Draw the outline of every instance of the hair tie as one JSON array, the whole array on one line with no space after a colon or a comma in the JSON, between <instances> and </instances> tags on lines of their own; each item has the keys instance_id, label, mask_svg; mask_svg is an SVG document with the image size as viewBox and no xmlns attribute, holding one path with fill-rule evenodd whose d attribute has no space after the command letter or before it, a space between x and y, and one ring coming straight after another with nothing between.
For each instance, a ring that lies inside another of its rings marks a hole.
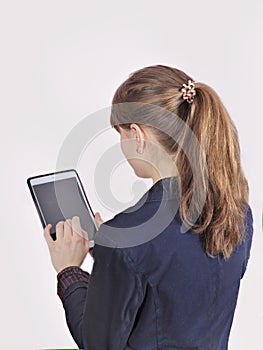
<instances>
[{"instance_id":1,"label":"hair tie","mask_svg":"<svg viewBox=\"0 0 263 350\"><path fill-rule=\"evenodd\" d=\"M183 92L183 96L182 96L184 100L186 100L189 104L193 102L194 98L195 94L196 96L195 83L190 80L188 80L188 85L184 84L181 90Z\"/></svg>"}]
</instances>

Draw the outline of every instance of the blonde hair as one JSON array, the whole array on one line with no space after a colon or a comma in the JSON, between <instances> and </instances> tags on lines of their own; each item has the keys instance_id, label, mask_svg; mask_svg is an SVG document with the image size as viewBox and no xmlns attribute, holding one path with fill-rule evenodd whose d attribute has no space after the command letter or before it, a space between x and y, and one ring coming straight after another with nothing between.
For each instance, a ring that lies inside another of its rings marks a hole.
<instances>
[{"instance_id":1,"label":"blonde hair","mask_svg":"<svg viewBox=\"0 0 263 350\"><path fill-rule=\"evenodd\" d=\"M223 255L225 259L229 258L236 246L241 243L245 232L245 219L249 193L248 183L243 173L240 161L240 150L237 130L227 111L216 92L210 87L203 83L195 83L196 94L191 104L182 98L182 85L193 79L182 71L168 66L158 65L140 69L131 74L128 79L121 84L115 93L112 101L112 105L134 102L161 107L179 117L189 127L179 130L170 114L158 115L160 125L164 125L169 130L173 130L177 137L171 137L156 128L151 128L158 141L166 150L170 154L176 154L176 167L180 178L181 188L180 217L192 226L192 230L200 236L204 249L208 256ZM193 181L192 165L187 158L187 153L195 152L188 136L189 129L194 133L205 156L207 174L206 174L203 162L198 160L193 164L198 175L197 184ZM118 130L119 126L129 128L131 121L125 113L118 113L116 109L112 108L111 117L111 125ZM192 213L189 207L195 186L206 193L205 203L201 207L200 198L195 198ZM155 117L148 112L142 115L140 111L140 124L146 123ZM176 141L179 137L185 140L183 147L179 147ZM195 210L199 210L198 220L191 222ZM207 188L204 188L206 182L204 177L208 177ZM138 121L134 113L134 122Z\"/></svg>"}]
</instances>

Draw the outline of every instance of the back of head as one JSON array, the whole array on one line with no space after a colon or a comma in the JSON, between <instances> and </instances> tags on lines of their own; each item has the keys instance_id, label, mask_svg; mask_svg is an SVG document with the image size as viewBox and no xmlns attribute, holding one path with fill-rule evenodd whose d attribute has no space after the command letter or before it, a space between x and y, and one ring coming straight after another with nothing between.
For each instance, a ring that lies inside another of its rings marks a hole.
<instances>
[{"instance_id":1,"label":"back of head","mask_svg":"<svg viewBox=\"0 0 263 350\"><path fill-rule=\"evenodd\" d=\"M240 150L237 130L227 111L219 97L213 89L204 83L194 82L192 78L182 71L168 66L156 65L137 70L118 88L113 97L113 105L129 103L137 103L155 106L170 112L153 114L149 111L140 116L140 124L151 125L154 118L158 119L158 125L163 125L170 135L164 132L164 128L152 128L157 140L166 150L170 154L175 156L176 167L180 178L181 192L180 215L202 239L206 253L210 256L221 254L228 259L238 243L242 242L245 231L245 219L249 193L248 184L241 167L240 158ZM128 129L132 119L124 113L118 113L116 109L112 108L111 123L118 131L118 125ZM192 135L194 134L202 151L198 153ZM192 200L193 192L200 193ZM206 196L205 202L202 200L204 192ZM198 174L197 178L193 176L194 172ZM190 162L188 155L193 155Z\"/></svg>"}]
</instances>

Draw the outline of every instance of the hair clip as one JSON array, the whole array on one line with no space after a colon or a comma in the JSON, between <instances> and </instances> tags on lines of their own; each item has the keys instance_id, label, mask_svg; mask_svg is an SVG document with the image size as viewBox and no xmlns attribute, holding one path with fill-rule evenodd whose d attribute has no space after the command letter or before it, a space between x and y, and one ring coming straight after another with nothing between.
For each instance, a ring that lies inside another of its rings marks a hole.
<instances>
[{"instance_id":1,"label":"hair clip","mask_svg":"<svg viewBox=\"0 0 263 350\"><path fill-rule=\"evenodd\" d=\"M184 84L181 90L183 93L183 99L187 101L188 103L192 103L196 94L195 85L195 83L190 80L188 80L188 85Z\"/></svg>"}]
</instances>

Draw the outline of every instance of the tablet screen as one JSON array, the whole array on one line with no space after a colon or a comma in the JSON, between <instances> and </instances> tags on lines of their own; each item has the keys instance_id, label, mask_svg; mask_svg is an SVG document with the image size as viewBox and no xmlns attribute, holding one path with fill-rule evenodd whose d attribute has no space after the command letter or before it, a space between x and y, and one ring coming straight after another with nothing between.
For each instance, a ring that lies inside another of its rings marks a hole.
<instances>
[{"instance_id":1,"label":"tablet screen","mask_svg":"<svg viewBox=\"0 0 263 350\"><path fill-rule=\"evenodd\" d=\"M72 219L73 216L79 216L81 227L88 232L89 239L92 240L97 230L91 217L92 213L84 199L77 181L78 180L74 177L64 179L53 181L33 185L32 188L38 203L39 208L46 225L52 223L51 234L55 233L56 224L60 221L68 218Z\"/></svg>"}]
</instances>

